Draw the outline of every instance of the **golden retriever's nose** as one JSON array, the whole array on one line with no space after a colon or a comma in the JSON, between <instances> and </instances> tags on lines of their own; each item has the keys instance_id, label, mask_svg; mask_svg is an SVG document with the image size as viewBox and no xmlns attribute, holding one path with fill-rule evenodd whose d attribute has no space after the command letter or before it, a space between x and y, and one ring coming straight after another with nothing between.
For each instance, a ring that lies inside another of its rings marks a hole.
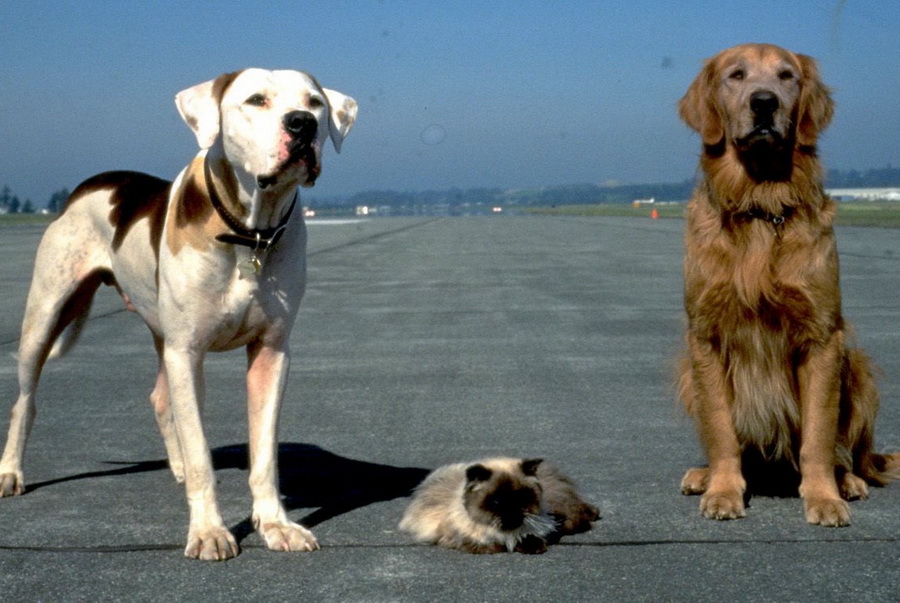
<instances>
[{"instance_id":1,"label":"golden retriever's nose","mask_svg":"<svg viewBox=\"0 0 900 603\"><path fill-rule=\"evenodd\" d=\"M778 109L779 102L775 94L769 91L759 91L752 94L750 100L750 108L757 117L770 116Z\"/></svg>"}]
</instances>

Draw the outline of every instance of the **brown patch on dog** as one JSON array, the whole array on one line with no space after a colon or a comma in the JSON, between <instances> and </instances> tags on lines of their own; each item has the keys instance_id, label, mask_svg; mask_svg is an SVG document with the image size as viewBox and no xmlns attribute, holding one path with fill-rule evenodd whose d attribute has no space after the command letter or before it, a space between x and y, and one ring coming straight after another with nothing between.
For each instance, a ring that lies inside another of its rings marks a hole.
<instances>
[{"instance_id":1,"label":"brown patch on dog","mask_svg":"<svg viewBox=\"0 0 900 603\"><path fill-rule=\"evenodd\" d=\"M832 224L836 208L822 187L822 172L815 146L818 134L830 121L834 106L812 59L774 46L753 44L731 48L708 60L678 106L683 120L702 135L704 147L700 162L703 177L688 204L685 243L685 307L688 315L687 352L680 364L679 396L697 425L710 467L689 470L681 484L686 494L703 494L700 507L705 516L722 519L743 517L747 454L752 454L754 478L765 485L766 467L788 467L800 475L799 487L809 523L838 526L849 523L849 509L841 498L866 497L865 484L881 485L899 476L900 455L880 455L871 450L878 397L869 361L861 351L850 346L849 328L842 317L837 254Z\"/></svg>"},{"instance_id":2,"label":"brown patch on dog","mask_svg":"<svg viewBox=\"0 0 900 603\"><path fill-rule=\"evenodd\" d=\"M219 76L214 80L212 93L218 104L220 105L223 98L229 87L234 81L244 70L223 74Z\"/></svg>"},{"instance_id":3,"label":"brown patch on dog","mask_svg":"<svg viewBox=\"0 0 900 603\"><path fill-rule=\"evenodd\" d=\"M203 252L215 243L215 235L227 231L227 227L215 211L209 199L209 191L204 172L204 157L198 157L193 160L186 171L178 189L173 196L166 239L166 244L174 256L186 245Z\"/></svg>"},{"instance_id":4,"label":"brown patch on dog","mask_svg":"<svg viewBox=\"0 0 900 603\"><path fill-rule=\"evenodd\" d=\"M115 230L111 245L114 251L118 250L133 226L143 219L147 219L149 228L152 247L157 258L159 250L161 236L171 182L144 173L129 171L112 171L97 175L80 184L68 199L60 215L79 200L96 192L110 191L110 206L109 221Z\"/></svg>"}]
</instances>

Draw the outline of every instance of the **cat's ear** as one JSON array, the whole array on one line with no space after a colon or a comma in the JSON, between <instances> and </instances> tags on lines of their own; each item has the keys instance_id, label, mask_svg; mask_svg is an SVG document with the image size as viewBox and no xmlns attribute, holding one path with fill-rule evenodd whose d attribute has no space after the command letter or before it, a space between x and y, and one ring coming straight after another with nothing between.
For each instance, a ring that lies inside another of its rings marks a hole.
<instances>
[{"instance_id":1,"label":"cat's ear","mask_svg":"<svg viewBox=\"0 0 900 603\"><path fill-rule=\"evenodd\" d=\"M535 476L538 467L544 460L539 458L537 459L531 459L523 460L521 464L521 468L523 473L527 476Z\"/></svg>"},{"instance_id":2,"label":"cat's ear","mask_svg":"<svg viewBox=\"0 0 900 603\"><path fill-rule=\"evenodd\" d=\"M473 464L466 469L466 478L468 482L486 481L490 479L492 474L491 470L480 464Z\"/></svg>"}]
</instances>

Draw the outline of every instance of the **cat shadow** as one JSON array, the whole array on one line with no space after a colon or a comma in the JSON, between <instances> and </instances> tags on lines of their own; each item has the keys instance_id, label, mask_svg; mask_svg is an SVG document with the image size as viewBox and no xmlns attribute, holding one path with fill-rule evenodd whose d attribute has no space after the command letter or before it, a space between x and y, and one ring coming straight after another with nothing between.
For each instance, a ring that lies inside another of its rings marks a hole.
<instances>
[{"instance_id":1,"label":"cat shadow","mask_svg":"<svg viewBox=\"0 0 900 603\"><path fill-rule=\"evenodd\" d=\"M409 467L396 467L342 457L314 445L290 442L278 444L279 485L286 510L315 509L298 521L309 528L346 513L372 504L409 496L428 474L428 469ZM153 460L125 464L115 469L82 473L29 485L28 492L60 483L84 479L134 474L155 471L168 471L168 460ZM211 451L214 469L218 471L229 469L248 470L248 444L236 444L217 448ZM251 518L247 517L231 528L233 533L239 542L254 531Z\"/></svg>"}]
</instances>

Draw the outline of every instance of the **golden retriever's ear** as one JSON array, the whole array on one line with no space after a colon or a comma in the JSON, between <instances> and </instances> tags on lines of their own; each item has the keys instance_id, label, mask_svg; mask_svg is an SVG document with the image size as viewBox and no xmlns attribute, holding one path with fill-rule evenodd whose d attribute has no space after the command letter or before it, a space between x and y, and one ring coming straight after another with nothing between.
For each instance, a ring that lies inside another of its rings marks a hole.
<instances>
[{"instance_id":1,"label":"golden retriever's ear","mask_svg":"<svg viewBox=\"0 0 900 603\"><path fill-rule=\"evenodd\" d=\"M700 134L704 144L711 145L719 143L724 135L724 125L718 106L716 88L718 84L714 62L711 58L705 64L678 105L679 115L689 126Z\"/></svg>"},{"instance_id":2,"label":"golden retriever's ear","mask_svg":"<svg viewBox=\"0 0 900 603\"><path fill-rule=\"evenodd\" d=\"M828 125L832 118L834 110L834 104L831 98L829 89L824 85L820 78L815 60L808 56L800 54L797 58L802 69L801 90L797 116L797 140L800 145L815 146L818 136Z\"/></svg>"}]
</instances>

